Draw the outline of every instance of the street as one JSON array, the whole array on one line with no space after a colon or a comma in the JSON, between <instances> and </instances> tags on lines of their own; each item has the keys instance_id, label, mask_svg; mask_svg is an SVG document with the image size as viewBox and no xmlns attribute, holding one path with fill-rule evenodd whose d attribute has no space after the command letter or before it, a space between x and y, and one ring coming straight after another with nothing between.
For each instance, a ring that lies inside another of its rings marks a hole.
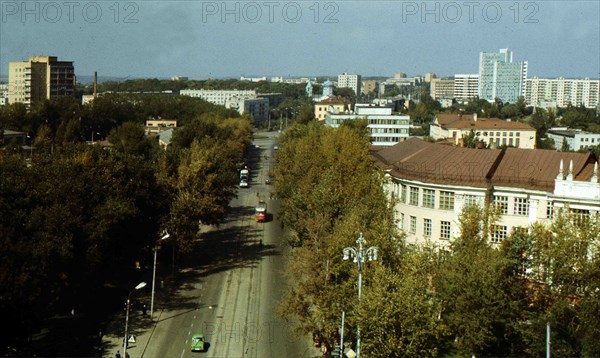
<instances>
[{"instance_id":1,"label":"street","mask_svg":"<svg viewBox=\"0 0 600 358\"><path fill-rule=\"evenodd\" d=\"M286 285L284 269L288 248L284 241L284 232L278 218L279 203L270 195L274 188L263 183L276 153L274 149L276 132L260 133L255 140L249 163L251 170L249 188L240 188L238 197L231 202L232 211L223 224L216 228L203 228L202 236L192 254L178 260L177 289L169 296L157 300L154 316L157 322L146 330L139 330L137 342L129 346L127 353L132 357L143 357L150 358L203 356L210 357L315 357L315 351L308 336L299 335L293 332L292 324L278 317L276 311ZM191 338L194 333L204 333L208 347L205 352L195 353L190 350ZM260 198L267 203L269 215L266 222L255 222L254 208ZM118 347L114 343L110 351L105 351L108 357L113 357Z\"/></svg>"}]
</instances>

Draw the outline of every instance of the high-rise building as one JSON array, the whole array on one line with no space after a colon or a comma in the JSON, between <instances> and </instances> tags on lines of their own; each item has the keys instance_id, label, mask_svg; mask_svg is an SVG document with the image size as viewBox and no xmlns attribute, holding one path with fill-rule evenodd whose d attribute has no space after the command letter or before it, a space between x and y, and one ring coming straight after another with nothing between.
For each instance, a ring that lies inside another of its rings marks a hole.
<instances>
[{"instance_id":1,"label":"high-rise building","mask_svg":"<svg viewBox=\"0 0 600 358\"><path fill-rule=\"evenodd\" d=\"M456 99L464 100L468 100L477 97L478 95L479 76L476 74L456 74L454 81L454 95Z\"/></svg>"},{"instance_id":2,"label":"high-rise building","mask_svg":"<svg viewBox=\"0 0 600 358\"><path fill-rule=\"evenodd\" d=\"M357 96L360 94L361 88L361 75L351 74L345 72L339 75L338 74L338 79L337 88L351 88Z\"/></svg>"},{"instance_id":3,"label":"high-rise building","mask_svg":"<svg viewBox=\"0 0 600 358\"><path fill-rule=\"evenodd\" d=\"M597 108L600 104L600 98L599 94L600 80L590 80L589 78L581 79L566 79L561 77L556 79L546 79L534 77L526 80L525 85L525 100L526 104L536 107L566 107L570 104L574 106L578 106L582 105L588 108Z\"/></svg>"},{"instance_id":4,"label":"high-rise building","mask_svg":"<svg viewBox=\"0 0 600 358\"><path fill-rule=\"evenodd\" d=\"M478 92L479 98L492 102L497 98L503 102L515 103L524 93L524 83L527 77L527 61L513 63L513 53L507 49L501 49L498 53L484 52L480 52L479 75L479 83Z\"/></svg>"},{"instance_id":5,"label":"high-rise building","mask_svg":"<svg viewBox=\"0 0 600 358\"><path fill-rule=\"evenodd\" d=\"M454 89L455 85L455 80L446 78L437 78L432 80L430 86L430 93L431 97L435 100L448 99L454 99L455 97Z\"/></svg>"},{"instance_id":6,"label":"high-rise building","mask_svg":"<svg viewBox=\"0 0 600 358\"><path fill-rule=\"evenodd\" d=\"M23 103L30 106L41 100L64 96L73 96L76 79L74 72L73 62L67 61L58 61L56 56L31 56L27 62L9 62L9 90L8 99L9 103Z\"/></svg>"}]
</instances>

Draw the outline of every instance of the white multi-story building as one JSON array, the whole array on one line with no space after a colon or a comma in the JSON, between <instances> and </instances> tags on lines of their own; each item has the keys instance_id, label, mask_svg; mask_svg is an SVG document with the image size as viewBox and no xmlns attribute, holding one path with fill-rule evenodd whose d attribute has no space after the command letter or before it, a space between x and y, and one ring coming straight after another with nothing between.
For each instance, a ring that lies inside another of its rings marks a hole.
<instances>
[{"instance_id":1,"label":"white multi-story building","mask_svg":"<svg viewBox=\"0 0 600 358\"><path fill-rule=\"evenodd\" d=\"M527 77L527 61L513 63L513 53L507 49L501 49L498 53L480 52L478 94L479 98L492 102L497 98L506 103L516 103L519 97L524 95L524 83Z\"/></svg>"},{"instance_id":2,"label":"white multi-story building","mask_svg":"<svg viewBox=\"0 0 600 358\"><path fill-rule=\"evenodd\" d=\"M600 104L600 80L590 80L589 78L581 79L566 79L561 77L556 79L546 79L535 77L525 80L525 100L526 104L536 107L566 107L570 104L574 106L578 106L582 105L588 108L597 108Z\"/></svg>"},{"instance_id":3,"label":"white multi-story building","mask_svg":"<svg viewBox=\"0 0 600 358\"><path fill-rule=\"evenodd\" d=\"M377 146L390 146L406 139L409 135L410 117L406 115L402 115L394 114L392 106L377 106L369 104L356 104L354 112L342 113L328 112L326 115L325 124L332 127L339 127L343 121L351 120L366 119L368 128L370 132L371 144Z\"/></svg>"},{"instance_id":4,"label":"white multi-story building","mask_svg":"<svg viewBox=\"0 0 600 358\"><path fill-rule=\"evenodd\" d=\"M471 149L426 142L415 138L410 138L404 142L372 153L375 162L387 175L386 192L395 201L394 212L399 228L405 232L409 243L420 244L429 243L444 249L449 249L453 239L460 235L459 218L465 206L491 204L499 210L500 217L492 226L489 239L492 244L499 244L514 230L527 230L535 222L550 222L559 209L564 208L580 218L597 218L600 211L600 184L598 178L598 164L592 153L573 153L544 150L508 148L504 149Z\"/></svg>"},{"instance_id":5,"label":"white multi-story building","mask_svg":"<svg viewBox=\"0 0 600 358\"><path fill-rule=\"evenodd\" d=\"M455 98L455 80L450 78L437 78L431 80L430 87L430 94L432 99L436 100L449 99L451 100Z\"/></svg>"},{"instance_id":6,"label":"white multi-story building","mask_svg":"<svg viewBox=\"0 0 600 358\"><path fill-rule=\"evenodd\" d=\"M360 94L362 81L361 80L361 75L344 73L338 75L337 87L342 88L351 88L357 96Z\"/></svg>"},{"instance_id":7,"label":"white multi-story building","mask_svg":"<svg viewBox=\"0 0 600 358\"><path fill-rule=\"evenodd\" d=\"M267 81L267 77L263 76L264 77L247 77L241 76L240 79L240 81L259 82L262 81Z\"/></svg>"},{"instance_id":8,"label":"white multi-story building","mask_svg":"<svg viewBox=\"0 0 600 358\"><path fill-rule=\"evenodd\" d=\"M465 101L478 97L479 75L477 74L456 74L454 78L454 98L458 100Z\"/></svg>"},{"instance_id":9,"label":"white multi-story building","mask_svg":"<svg viewBox=\"0 0 600 358\"><path fill-rule=\"evenodd\" d=\"M454 144L458 145L462 143L464 137L468 135L473 131L477 139L481 140L485 145L496 146L512 146L518 148L522 148L531 149L535 148L536 138L536 130L532 127L524 123L508 120L504 120L496 118L478 118L477 114L438 114L430 126L430 136L436 140L451 138Z\"/></svg>"},{"instance_id":10,"label":"white multi-story building","mask_svg":"<svg viewBox=\"0 0 600 358\"><path fill-rule=\"evenodd\" d=\"M547 134L548 138L552 139L554 143L554 147L559 150L563 147L563 143L567 144L569 150L577 151L600 145L600 133L595 133L587 132L580 129L570 129L566 127L555 127L548 129Z\"/></svg>"},{"instance_id":11,"label":"white multi-story building","mask_svg":"<svg viewBox=\"0 0 600 358\"><path fill-rule=\"evenodd\" d=\"M197 90L191 89L181 90L180 95L200 98L214 104L221 105L225 106L228 100L232 100L234 98L256 98L257 94L255 90L211 90L201 89Z\"/></svg>"}]
</instances>

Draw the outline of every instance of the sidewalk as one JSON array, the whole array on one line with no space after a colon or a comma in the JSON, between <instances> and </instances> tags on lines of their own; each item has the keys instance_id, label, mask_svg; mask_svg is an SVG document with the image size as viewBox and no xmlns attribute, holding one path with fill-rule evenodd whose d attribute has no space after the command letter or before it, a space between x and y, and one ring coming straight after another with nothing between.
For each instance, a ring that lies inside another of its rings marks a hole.
<instances>
[{"instance_id":1,"label":"sidewalk","mask_svg":"<svg viewBox=\"0 0 600 358\"><path fill-rule=\"evenodd\" d=\"M130 311L128 326L128 337L134 337L135 342L129 342L127 346L127 354L132 358L139 358L144 356L147 347L160 320L165 305L163 304L168 296L176 289L176 284L172 276L161 284L161 280L157 277L156 284L154 302L154 322L150 318L151 287L145 294L136 296L132 295L131 302L137 301L146 305L146 315L144 315L141 308L134 305ZM115 358L117 351L125 358L123 347L125 323L126 319L125 310L121 313L107 319L104 324L105 330L102 337L102 352L101 356L107 358Z\"/></svg>"}]
</instances>

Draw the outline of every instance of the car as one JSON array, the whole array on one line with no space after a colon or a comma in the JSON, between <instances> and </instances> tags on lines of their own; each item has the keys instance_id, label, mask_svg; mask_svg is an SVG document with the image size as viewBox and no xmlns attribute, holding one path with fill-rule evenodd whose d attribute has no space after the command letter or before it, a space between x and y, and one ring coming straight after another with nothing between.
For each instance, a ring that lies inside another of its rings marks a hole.
<instances>
[{"instance_id":1,"label":"car","mask_svg":"<svg viewBox=\"0 0 600 358\"><path fill-rule=\"evenodd\" d=\"M192 337L191 344L191 350L192 352L201 351L205 351L205 339L203 334L199 333L195 333Z\"/></svg>"},{"instance_id":2,"label":"car","mask_svg":"<svg viewBox=\"0 0 600 358\"><path fill-rule=\"evenodd\" d=\"M245 188L249 187L248 180L246 179L241 179L239 185L240 187Z\"/></svg>"},{"instance_id":3,"label":"car","mask_svg":"<svg viewBox=\"0 0 600 358\"><path fill-rule=\"evenodd\" d=\"M271 178L268 176L266 176L265 179L265 184L271 184Z\"/></svg>"},{"instance_id":4,"label":"car","mask_svg":"<svg viewBox=\"0 0 600 358\"><path fill-rule=\"evenodd\" d=\"M272 148L275 150L279 150L279 146L276 145Z\"/></svg>"}]
</instances>

